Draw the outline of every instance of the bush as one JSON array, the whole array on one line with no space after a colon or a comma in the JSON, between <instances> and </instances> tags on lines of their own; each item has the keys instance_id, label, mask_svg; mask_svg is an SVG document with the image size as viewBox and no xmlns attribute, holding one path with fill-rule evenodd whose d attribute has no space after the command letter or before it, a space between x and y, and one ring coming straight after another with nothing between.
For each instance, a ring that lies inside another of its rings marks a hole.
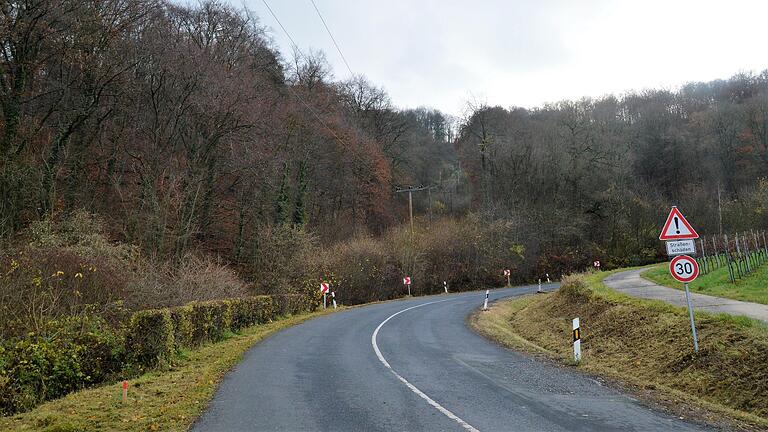
<instances>
[{"instance_id":1,"label":"bush","mask_svg":"<svg viewBox=\"0 0 768 432\"><path fill-rule=\"evenodd\" d=\"M190 304L191 311L190 315L192 327L192 346L196 346L209 341L217 341L222 339L225 332L231 329L232 316L232 312L228 301L212 301L208 302L195 302Z\"/></svg>"},{"instance_id":2,"label":"bush","mask_svg":"<svg viewBox=\"0 0 768 432\"><path fill-rule=\"evenodd\" d=\"M85 315L47 322L43 333L34 333L0 343L0 416L30 409L43 401L63 396L73 391L98 383L164 366L171 362L176 351L183 347L192 348L205 342L221 340L228 330L238 330L253 325L269 322L279 314L293 314L313 308L313 302L300 295L283 295L279 296L260 296L220 301L198 302L172 309L156 309L140 311L133 314L123 334L101 318Z\"/></svg>"},{"instance_id":3,"label":"bush","mask_svg":"<svg viewBox=\"0 0 768 432\"><path fill-rule=\"evenodd\" d=\"M294 294L280 294L272 296L275 314L282 316L295 315L304 312L313 310L317 307L314 304L315 302L302 295Z\"/></svg>"},{"instance_id":4,"label":"bush","mask_svg":"<svg viewBox=\"0 0 768 432\"><path fill-rule=\"evenodd\" d=\"M334 271L326 277L317 274L317 282L324 278L331 283L331 289L337 292L340 299L346 304L357 304L374 301L395 298L403 294L402 278L403 273L398 267L393 256L383 243L368 237L358 237L335 247L326 255L327 267Z\"/></svg>"},{"instance_id":5,"label":"bush","mask_svg":"<svg viewBox=\"0 0 768 432\"><path fill-rule=\"evenodd\" d=\"M171 263L154 263L144 262L140 263L135 275L128 283L128 291L132 294L126 301L129 307L138 310L149 308L181 306L196 301L210 301L244 297L248 295L249 291L246 285L239 277L235 271L213 258L186 255L176 267Z\"/></svg>"},{"instance_id":6,"label":"bush","mask_svg":"<svg viewBox=\"0 0 768 432\"><path fill-rule=\"evenodd\" d=\"M50 336L31 334L24 338L19 338L7 341L0 346L0 414L5 415L30 409L43 401L63 396L71 392L114 378L122 368L124 357L123 345L121 335L111 330L102 319L90 317L73 317L49 323Z\"/></svg>"},{"instance_id":7,"label":"bush","mask_svg":"<svg viewBox=\"0 0 768 432\"><path fill-rule=\"evenodd\" d=\"M28 249L22 252L8 256L0 256L0 338L8 338L25 334L29 332L42 333L47 322L64 317L83 314L96 311L110 321L117 322L124 317L121 300L125 297L123 276L105 260L97 258L87 259L67 249L58 249L46 250Z\"/></svg>"},{"instance_id":8,"label":"bush","mask_svg":"<svg viewBox=\"0 0 768 432\"><path fill-rule=\"evenodd\" d=\"M311 258L317 256L319 251L316 238L306 231L285 225L265 226L255 233L254 246L248 271L248 275L251 280L258 280L259 293L268 294L301 293L302 283L314 270L311 265L315 261Z\"/></svg>"},{"instance_id":9,"label":"bush","mask_svg":"<svg viewBox=\"0 0 768 432\"><path fill-rule=\"evenodd\" d=\"M208 339L211 341L218 341L223 339L225 333L231 330L232 313L229 300L208 302L208 307L210 308L211 324L208 333Z\"/></svg>"},{"instance_id":10,"label":"bush","mask_svg":"<svg viewBox=\"0 0 768 432\"><path fill-rule=\"evenodd\" d=\"M275 316L275 309L272 296L257 296L253 297L232 300L230 303L232 312L232 330L236 331L253 325L266 323L272 320Z\"/></svg>"},{"instance_id":11,"label":"bush","mask_svg":"<svg viewBox=\"0 0 768 432\"><path fill-rule=\"evenodd\" d=\"M507 282L501 271L506 268L515 269L522 266L524 249L516 240L516 227L505 221L489 221L473 214L460 221L446 220L435 223L428 230L412 233L403 227L392 230L382 238L358 237L336 246L329 253L315 259L324 261L309 267L333 269L323 273L315 272L313 283L315 289L321 279L329 281L339 297L347 304L356 304L401 297L407 292L402 283L402 277L408 275L412 277L411 291L413 295L422 295L442 292L445 280L453 291L499 287Z\"/></svg>"},{"instance_id":12,"label":"bush","mask_svg":"<svg viewBox=\"0 0 768 432\"><path fill-rule=\"evenodd\" d=\"M140 311L132 315L127 331L125 341L126 353L131 364L140 370L145 370L165 365L170 361L175 350L174 341L174 329L170 311L166 309Z\"/></svg>"},{"instance_id":13,"label":"bush","mask_svg":"<svg viewBox=\"0 0 768 432\"><path fill-rule=\"evenodd\" d=\"M171 310L170 313L173 326L174 343L177 350L184 348L190 348L194 346L194 328L192 318L193 308L189 305L185 305Z\"/></svg>"}]
</instances>

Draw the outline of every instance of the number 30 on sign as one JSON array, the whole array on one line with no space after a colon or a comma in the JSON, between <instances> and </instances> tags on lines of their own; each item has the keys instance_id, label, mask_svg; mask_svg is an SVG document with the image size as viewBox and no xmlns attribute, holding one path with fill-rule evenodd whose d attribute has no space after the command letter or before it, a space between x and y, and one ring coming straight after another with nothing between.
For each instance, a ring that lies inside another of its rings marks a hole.
<instances>
[{"instance_id":1,"label":"number 30 on sign","mask_svg":"<svg viewBox=\"0 0 768 432\"><path fill-rule=\"evenodd\" d=\"M677 280L684 283L688 283L696 279L699 274L699 266L695 259L686 255L680 255L671 260L669 269L672 276Z\"/></svg>"}]
</instances>

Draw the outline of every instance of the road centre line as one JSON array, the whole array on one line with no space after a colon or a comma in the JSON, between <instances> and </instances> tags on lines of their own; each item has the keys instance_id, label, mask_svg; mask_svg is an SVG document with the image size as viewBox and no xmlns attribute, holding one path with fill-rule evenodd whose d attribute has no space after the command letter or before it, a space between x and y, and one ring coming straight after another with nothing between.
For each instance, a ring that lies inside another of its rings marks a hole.
<instances>
[{"instance_id":1,"label":"road centre line","mask_svg":"<svg viewBox=\"0 0 768 432\"><path fill-rule=\"evenodd\" d=\"M388 369L413 392L447 417L457 422L465 429L472 432L479 432L479 430L457 416L449 410L442 406L412 384L396 372L387 361L382 354L377 343L377 337L380 330L386 323L396 316L407 311L417 308L438 303L454 300L455 299L449 299L430 302L410 307L402 310L393 314L380 323L373 333L371 339L372 346L380 362Z\"/></svg>"}]
</instances>

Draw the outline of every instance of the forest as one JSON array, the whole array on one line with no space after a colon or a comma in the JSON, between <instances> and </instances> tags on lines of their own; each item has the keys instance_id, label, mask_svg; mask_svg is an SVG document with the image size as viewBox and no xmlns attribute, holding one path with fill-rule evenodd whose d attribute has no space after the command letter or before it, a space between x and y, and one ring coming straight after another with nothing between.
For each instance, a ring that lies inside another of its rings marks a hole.
<instances>
[{"instance_id":1,"label":"forest","mask_svg":"<svg viewBox=\"0 0 768 432\"><path fill-rule=\"evenodd\" d=\"M331 281L345 304L403 296L402 275L413 275L415 295L440 291L444 280L457 291L505 284L502 269L510 268L517 283L583 270L598 258L609 268L660 261L664 255L657 233L671 205L678 205L702 234L768 228L768 73L741 73L719 81L690 83L676 89L653 89L547 104L538 108L499 107L472 100L461 118L427 108L398 108L383 88L361 76L337 80L322 51L279 53L269 32L254 13L212 0L189 6L163 0L31 0L3 2L0 31L0 291L5 337L43 326L44 319L93 307L106 312L116 302L132 310L258 293L297 292L315 296L320 280ZM414 230L409 227L408 195L397 191L414 185L426 188L413 194ZM90 281L85 285L81 269L98 267ZM65 300L74 283L79 285L77 298Z\"/></svg>"}]
</instances>

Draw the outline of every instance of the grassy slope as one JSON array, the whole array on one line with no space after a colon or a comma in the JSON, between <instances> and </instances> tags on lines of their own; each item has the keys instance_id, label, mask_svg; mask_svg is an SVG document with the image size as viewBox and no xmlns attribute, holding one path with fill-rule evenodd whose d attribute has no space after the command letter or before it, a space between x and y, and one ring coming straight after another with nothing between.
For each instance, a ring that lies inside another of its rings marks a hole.
<instances>
[{"instance_id":1,"label":"grassy slope","mask_svg":"<svg viewBox=\"0 0 768 432\"><path fill-rule=\"evenodd\" d=\"M631 387L641 394L679 411L680 415L687 416L697 406L698 416L717 423L723 415L737 420L728 427L768 427L768 328L756 321L720 315L696 313L702 350L698 356L694 355L685 310L659 302L630 298L609 289L602 284L604 274L587 276L583 285L566 282L558 293L515 299L495 305L490 313L478 313L470 319L470 324L483 334L506 346L572 364L571 318L581 318L583 361L578 367L588 372L608 377Z\"/></svg>"},{"instance_id":2,"label":"grassy slope","mask_svg":"<svg viewBox=\"0 0 768 432\"><path fill-rule=\"evenodd\" d=\"M768 265L763 265L754 272L742 279L737 280L735 284L730 282L727 267L722 267L706 275L701 276L689 284L689 288L693 291L714 296L764 304L768 304ZM646 279L661 285L683 290L683 285L672 278L669 272L667 263L649 269L640 275Z\"/></svg>"},{"instance_id":3,"label":"grassy slope","mask_svg":"<svg viewBox=\"0 0 768 432\"><path fill-rule=\"evenodd\" d=\"M128 431L185 431L203 411L225 373L240 360L242 356L252 345L279 330L325 313L317 312L291 317L264 325L252 327L223 341L186 353L171 370L146 374L130 382L128 403L123 403L121 399L121 384L117 383L73 393L63 398L46 403L31 411L13 416L0 418L0 430L88 431L93 430Z\"/></svg>"}]
</instances>

